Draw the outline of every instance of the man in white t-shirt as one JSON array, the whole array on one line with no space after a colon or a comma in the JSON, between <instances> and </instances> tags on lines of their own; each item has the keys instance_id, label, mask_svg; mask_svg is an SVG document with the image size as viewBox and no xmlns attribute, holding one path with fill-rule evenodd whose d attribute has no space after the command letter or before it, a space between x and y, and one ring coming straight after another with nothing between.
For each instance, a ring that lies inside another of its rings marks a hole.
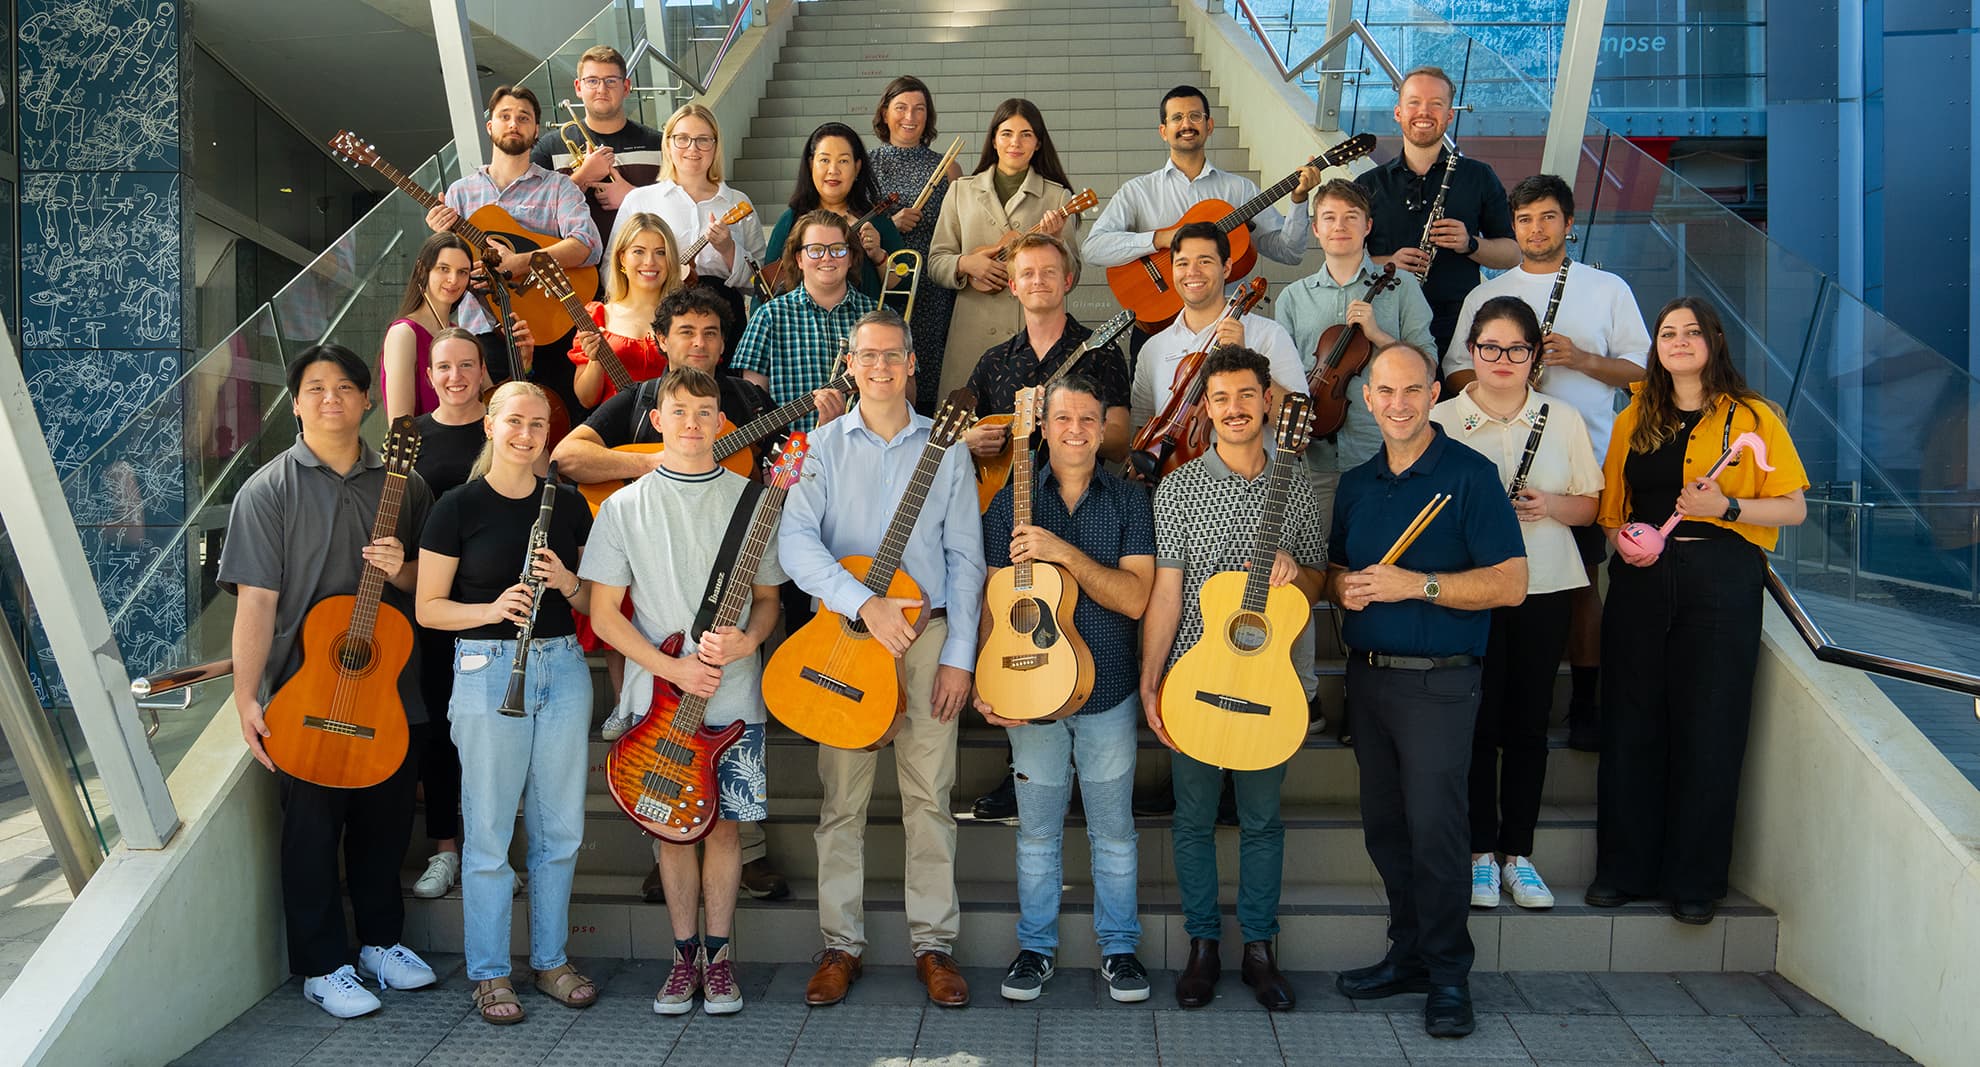
<instances>
[{"instance_id":1,"label":"man in white t-shirt","mask_svg":"<svg viewBox=\"0 0 1980 1067\"><path fill-rule=\"evenodd\" d=\"M1572 405L1583 418L1598 459L1606 455L1620 391L1645 377L1650 339L1634 295L1622 277L1576 262L1569 267L1558 308L1550 325L1547 310L1566 256L1566 237L1573 224L1573 193L1567 181L1544 173L1521 180L1508 193L1522 264L1478 286L1465 299L1442 365L1453 395L1476 377L1466 342L1476 310L1492 296L1515 295L1532 306L1543 322L1541 390ZM1569 745L1581 751L1595 751L1599 747L1595 702L1598 686L1601 606L1594 573L1607 551L1598 526L1575 527L1577 541L1590 581L1573 602L1568 658L1573 670Z\"/></svg>"}]
</instances>

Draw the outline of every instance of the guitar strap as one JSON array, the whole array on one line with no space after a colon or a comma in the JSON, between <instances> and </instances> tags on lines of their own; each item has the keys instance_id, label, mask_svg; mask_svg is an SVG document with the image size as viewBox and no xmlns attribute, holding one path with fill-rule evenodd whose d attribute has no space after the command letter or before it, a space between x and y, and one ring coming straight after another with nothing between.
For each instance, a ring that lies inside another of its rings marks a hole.
<instances>
[{"instance_id":1,"label":"guitar strap","mask_svg":"<svg viewBox=\"0 0 1980 1067\"><path fill-rule=\"evenodd\" d=\"M725 593L743 543L752 524L758 499L763 489L762 482L751 479L747 484L728 525L694 620L688 632L689 639L697 641L712 627L721 601Z\"/></svg>"},{"instance_id":2,"label":"guitar strap","mask_svg":"<svg viewBox=\"0 0 1980 1067\"><path fill-rule=\"evenodd\" d=\"M649 416L657 407L659 378L643 380L637 386L629 415L630 421L628 442L641 443L642 434L651 434L654 441L659 440L657 432L653 430Z\"/></svg>"}]
</instances>

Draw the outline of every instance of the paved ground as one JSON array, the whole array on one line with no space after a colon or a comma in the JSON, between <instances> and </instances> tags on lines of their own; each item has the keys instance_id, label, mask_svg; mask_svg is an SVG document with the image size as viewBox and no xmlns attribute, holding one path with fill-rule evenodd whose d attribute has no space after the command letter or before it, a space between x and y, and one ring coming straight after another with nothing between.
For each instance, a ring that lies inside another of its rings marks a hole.
<instances>
[{"instance_id":1,"label":"paved ground","mask_svg":"<svg viewBox=\"0 0 1980 1067\"><path fill-rule=\"evenodd\" d=\"M1590 1064L1598 1063L1767 1064L1909 1063L1908 1057L1853 1026L1789 983L1771 974L1482 973L1472 976L1479 1030L1463 1041L1434 1041L1421 1030L1421 996L1358 1004L1335 994L1331 972L1295 973L1299 1010L1277 1016L1258 1009L1234 974L1227 974L1215 1006L1188 1013L1173 1008L1173 973L1156 973L1154 997L1142 1005L1113 1004L1093 971L1062 971L1033 1006L1014 1007L996 995L997 972L967 970L977 999L968 1010L929 1007L909 967L872 967L840 1006L809 1011L800 1003L810 964L745 967L746 1010L734 1017L658 1017L649 1008L661 967L651 961L587 961L582 965L605 989L597 1006L579 1013L525 991L526 1022L498 1029L472 1016L460 956L430 960L445 977L437 990L387 994L380 1014L340 1024L301 999L296 982L285 985L178 1062L183 1065L451 1065L618 1064L762 1067L769 1064L1002 1067L1006 1065L1313 1064L1397 1065L1423 1063Z\"/></svg>"},{"instance_id":2,"label":"paved ground","mask_svg":"<svg viewBox=\"0 0 1980 1067\"><path fill-rule=\"evenodd\" d=\"M50 929L58 921L73 898L5 741L0 739L0 996L4 994Z\"/></svg>"}]
</instances>

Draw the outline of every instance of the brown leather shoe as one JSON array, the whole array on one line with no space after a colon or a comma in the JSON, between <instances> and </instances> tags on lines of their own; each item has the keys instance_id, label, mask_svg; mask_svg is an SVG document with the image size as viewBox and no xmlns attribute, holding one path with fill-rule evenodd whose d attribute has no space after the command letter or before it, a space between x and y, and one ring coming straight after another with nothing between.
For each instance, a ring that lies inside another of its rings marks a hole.
<instances>
[{"instance_id":1,"label":"brown leather shoe","mask_svg":"<svg viewBox=\"0 0 1980 1067\"><path fill-rule=\"evenodd\" d=\"M1246 942L1241 965L1241 976L1244 983L1252 988L1259 1003L1270 1011L1289 1011L1293 1009L1295 1000L1291 986L1276 966L1272 945L1268 940Z\"/></svg>"},{"instance_id":2,"label":"brown leather shoe","mask_svg":"<svg viewBox=\"0 0 1980 1067\"><path fill-rule=\"evenodd\" d=\"M659 867L657 862L644 880L641 887L642 898L645 903L652 904L663 904L665 900L664 890Z\"/></svg>"},{"instance_id":3,"label":"brown leather shoe","mask_svg":"<svg viewBox=\"0 0 1980 1067\"><path fill-rule=\"evenodd\" d=\"M916 956L916 970L919 981L926 987L930 1000L937 1005L947 1007L959 1007L969 1004L969 991L966 981L960 973L956 961L947 952L931 951Z\"/></svg>"},{"instance_id":4,"label":"brown leather shoe","mask_svg":"<svg viewBox=\"0 0 1980 1067\"><path fill-rule=\"evenodd\" d=\"M1196 1008L1210 1004L1215 998L1215 987L1221 972L1218 941L1192 937L1189 955L1184 968L1177 977L1176 996L1178 1004L1185 1008Z\"/></svg>"},{"instance_id":5,"label":"brown leather shoe","mask_svg":"<svg viewBox=\"0 0 1980 1067\"><path fill-rule=\"evenodd\" d=\"M743 891L754 899L782 900L790 897L790 889L786 878L771 865L768 857L756 859L742 865L740 884Z\"/></svg>"},{"instance_id":6,"label":"brown leather shoe","mask_svg":"<svg viewBox=\"0 0 1980 1067\"><path fill-rule=\"evenodd\" d=\"M838 949L825 949L818 958L818 966L806 987L806 1004L813 1006L824 1006L838 1003L844 999L850 987L861 975L862 967L859 957Z\"/></svg>"}]
</instances>

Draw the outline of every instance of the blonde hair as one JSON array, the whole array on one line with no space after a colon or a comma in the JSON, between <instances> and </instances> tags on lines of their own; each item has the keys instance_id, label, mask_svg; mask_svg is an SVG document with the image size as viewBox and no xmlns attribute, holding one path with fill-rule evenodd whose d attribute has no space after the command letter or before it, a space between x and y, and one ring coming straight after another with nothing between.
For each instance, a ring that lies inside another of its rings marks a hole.
<instances>
[{"instance_id":1,"label":"blonde hair","mask_svg":"<svg viewBox=\"0 0 1980 1067\"><path fill-rule=\"evenodd\" d=\"M663 299L682 284L682 270L677 258L682 249L673 231L659 215L647 212L636 212L624 219L618 227L605 262L606 288L606 303L615 303L625 298L630 291L630 282L621 260L625 248L642 233L653 232L660 234L665 245L666 266L659 295Z\"/></svg>"},{"instance_id":2,"label":"blonde hair","mask_svg":"<svg viewBox=\"0 0 1980 1067\"><path fill-rule=\"evenodd\" d=\"M504 409L508 403L518 397L531 397L541 402L548 408L550 399L542 388L525 380L517 379L503 383L494 390L487 401L484 417L484 443L469 472L469 480L485 477L492 468L493 444L489 421Z\"/></svg>"},{"instance_id":3,"label":"blonde hair","mask_svg":"<svg viewBox=\"0 0 1980 1067\"><path fill-rule=\"evenodd\" d=\"M706 174L710 181L719 184L724 181L722 141L719 124L713 112L703 104L689 103L681 106L668 118L663 127L663 139L668 142L666 147L671 149L671 138L678 122L686 118L693 117L701 120L708 125L717 143ZM663 151L663 160L658 176L659 180L670 181L676 180L673 168L673 157L671 151Z\"/></svg>"}]
</instances>

